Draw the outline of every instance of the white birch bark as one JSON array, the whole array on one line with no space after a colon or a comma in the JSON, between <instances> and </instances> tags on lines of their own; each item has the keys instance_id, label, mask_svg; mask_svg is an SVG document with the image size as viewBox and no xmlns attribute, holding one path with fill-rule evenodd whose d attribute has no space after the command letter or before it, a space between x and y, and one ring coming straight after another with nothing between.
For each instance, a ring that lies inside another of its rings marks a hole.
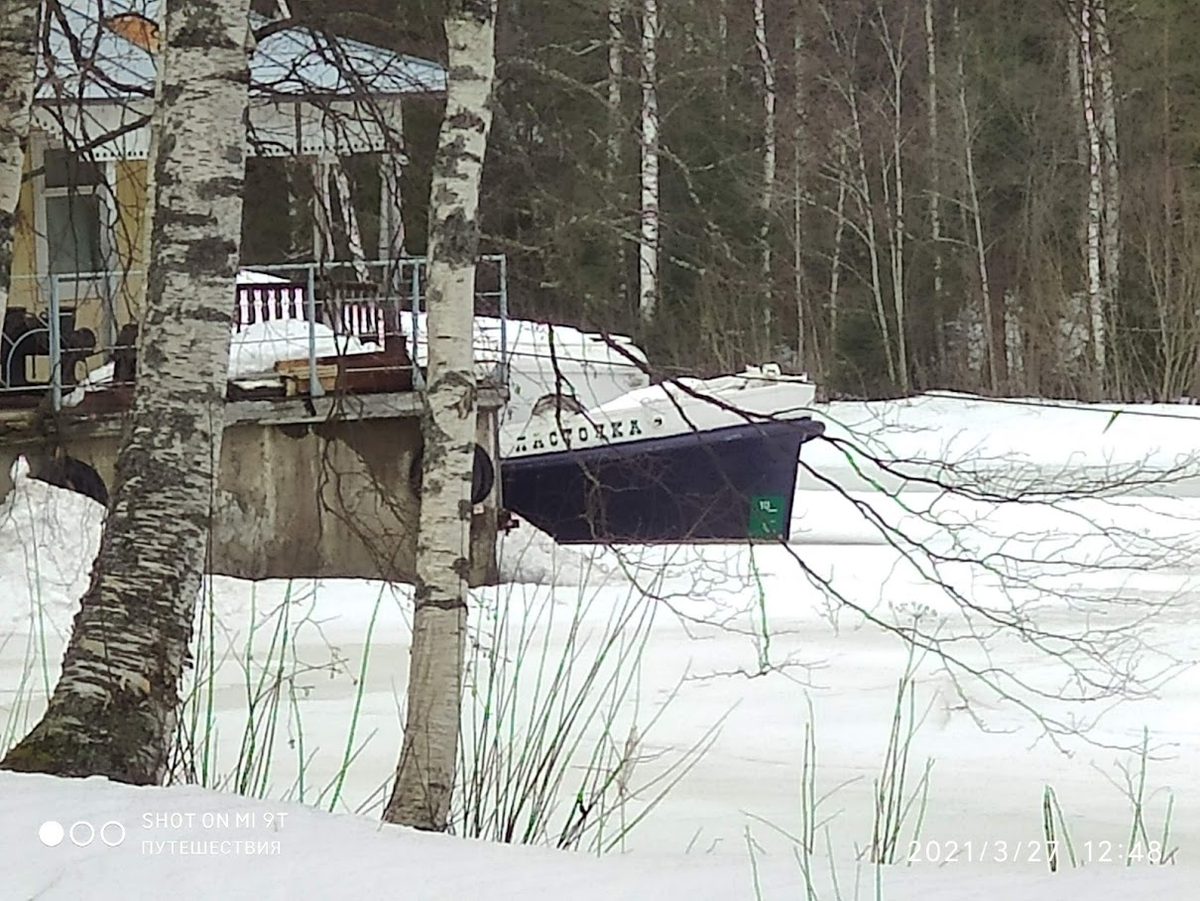
<instances>
[{"instance_id":1,"label":"white birch bark","mask_svg":"<svg viewBox=\"0 0 1200 901\"><path fill-rule=\"evenodd\" d=\"M1097 385L1103 385L1106 365L1105 302L1101 263L1101 223L1103 196L1102 141L1096 113L1095 64L1092 45L1094 27L1090 0L1084 0L1080 7L1079 51L1082 80L1082 105L1088 152L1088 179L1085 254L1086 287L1091 330L1093 361Z\"/></svg>"},{"instance_id":2,"label":"white birch bark","mask_svg":"<svg viewBox=\"0 0 1200 901\"><path fill-rule=\"evenodd\" d=\"M396 779L384 816L387 821L439 832L447 828L456 767L466 631L473 452L476 424L476 387L473 359L474 282L479 239L478 206L481 175L492 118L491 102L495 67L495 0L453 0L446 15L449 73L446 104L431 188L428 275L428 388L425 395L423 475L417 550L414 621L405 729Z\"/></svg>"},{"instance_id":3,"label":"white birch bark","mask_svg":"<svg viewBox=\"0 0 1200 901\"><path fill-rule=\"evenodd\" d=\"M607 16L608 33L607 42L607 89L608 125L608 171L610 184L614 183L620 166L622 145L620 131L622 96L622 80L624 76L624 39L622 23L625 0L609 0Z\"/></svg>"},{"instance_id":4,"label":"white birch bark","mask_svg":"<svg viewBox=\"0 0 1200 901\"><path fill-rule=\"evenodd\" d=\"M352 264L360 281L366 282L369 278L363 241L356 211L354 207L351 187L348 175L340 161L335 158L331 166L333 178L338 194L339 206L348 241L348 247Z\"/></svg>"},{"instance_id":5,"label":"white birch bark","mask_svg":"<svg viewBox=\"0 0 1200 901\"><path fill-rule=\"evenodd\" d=\"M643 0L641 50L642 86L641 137L641 216L639 250L639 312L643 321L648 323L654 319L657 306L659 290L659 115L657 97L657 39L659 26L658 0Z\"/></svg>"},{"instance_id":6,"label":"white birch bark","mask_svg":"<svg viewBox=\"0 0 1200 901\"><path fill-rule=\"evenodd\" d=\"M774 206L777 163L777 138L776 115L777 91L775 63L768 41L764 0L754 0L754 40L759 57L763 80L763 107L764 121L762 172L762 184L760 196L760 210L762 218L759 235L760 249L760 275L764 300L763 321L766 343L763 349L769 349L771 342L773 296L772 281L771 217Z\"/></svg>"},{"instance_id":7,"label":"white birch bark","mask_svg":"<svg viewBox=\"0 0 1200 901\"><path fill-rule=\"evenodd\" d=\"M148 298L142 325L137 388L124 442L118 454L112 500L99 551L64 658L62 674L42 720L2 763L6 768L80 777L94 775L137 784L161 783L166 773L196 600L201 587L222 436L232 309L238 258L246 148L245 112L248 80L248 0L166 0L166 42L160 55L162 98Z\"/></svg>"},{"instance_id":8,"label":"white birch bark","mask_svg":"<svg viewBox=\"0 0 1200 901\"><path fill-rule=\"evenodd\" d=\"M981 324L986 351L989 387L993 391L998 390L999 382L998 356L989 275L982 226L982 213L974 161L973 128L966 94L964 54L959 23L959 11L956 5L953 11L953 26L955 42L957 46L957 95L963 142L963 157L968 198L966 206L970 216L973 233L977 272L979 280Z\"/></svg>"},{"instance_id":9,"label":"white birch bark","mask_svg":"<svg viewBox=\"0 0 1200 901\"><path fill-rule=\"evenodd\" d=\"M927 120L929 145L930 187L928 209L933 260L933 300L938 353L943 363L945 355L944 316L944 263L942 241L941 202L941 148L939 130L939 110L936 35L933 0L924 0L924 21L926 38Z\"/></svg>"},{"instance_id":10,"label":"white birch bark","mask_svg":"<svg viewBox=\"0 0 1200 901\"><path fill-rule=\"evenodd\" d=\"M891 226L888 240L893 309L896 319L897 372L901 389L906 392L909 388L904 254L905 250L905 210L902 144L904 135L903 108L903 80L905 61L903 32L893 41L882 4L879 9L881 39L892 77L890 102L892 110L891 167L894 191L890 206ZM886 173L884 179L885 193L887 188Z\"/></svg>"},{"instance_id":11,"label":"white birch bark","mask_svg":"<svg viewBox=\"0 0 1200 901\"><path fill-rule=\"evenodd\" d=\"M313 243L314 260L320 263L336 259L336 250L332 229L333 213L332 193L330 187L331 165L327 157L319 156L312 160L311 170L314 183L313 204L313 222L314 226Z\"/></svg>"},{"instance_id":12,"label":"white birch bark","mask_svg":"<svg viewBox=\"0 0 1200 901\"><path fill-rule=\"evenodd\" d=\"M403 168L401 155L397 153L387 153L382 156L379 164L381 184L380 209L380 228L378 248L378 257L382 260L398 260L405 255L406 237L403 216L403 201L401 180ZM401 116L397 104L397 119Z\"/></svg>"},{"instance_id":13,"label":"white birch bark","mask_svg":"<svg viewBox=\"0 0 1200 901\"><path fill-rule=\"evenodd\" d=\"M718 62L720 73L719 83L721 101L719 105L722 122L726 119L728 88L728 76L730 63L728 52L729 25L727 8L729 0L717 0L717 16L719 51Z\"/></svg>"},{"instance_id":14,"label":"white birch bark","mask_svg":"<svg viewBox=\"0 0 1200 901\"><path fill-rule=\"evenodd\" d=\"M847 146L844 136L839 136L838 192L835 210L835 226L833 251L831 265L829 297L830 355L836 359L838 339L840 311L840 285L843 248L846 223L846 206L849 175Z\"/></svg>"},{"instance_id":15,"label":"white birch bark","mask_svg":"<svg viewBox=\"0 0 1200 901\"><path fill-rule=\"evenodd\" d=\"M804 204L803 161L805 157L806 138L806 107L804 96L803 64L804 60L804 44L801 18L798 14L794 16L792 41L793 93L792 171L793 191L793 289L797 323L797 361L800 367L807 367L806 356L806 334L808 327L805 305L805 283L802 251L804 238L803 217Z\"/></svg>"},{"instance_id":16,"label":"white birch bark","mask_svg":"<svg viewBox=\"0 0 1200 901\"><path fill-rule=\"evenodd\" d=\"M612 198L622 218L627 214L626 194L619 179L623 155L623 119L622 114L624 67L624 27L623 23L626 0L609 0L607 16L607 110L608 116L607 179ZM628 300L627 260L628 244L623 226L617 233L615 254L617 297L623 306Z\"/></svg>"},{"instance_id":17,"label":"white birch bark","mask_svg":"<svg viewBox=\"0 0 1200 901\"><path fill-rule=\"evenodd\" d=\"M19 203L24 160L28 142L31 106L34 88L39 0L0 0L0 88L0 323L6 313L11 276L16 211Z\"/></svg>"}]
</instances>

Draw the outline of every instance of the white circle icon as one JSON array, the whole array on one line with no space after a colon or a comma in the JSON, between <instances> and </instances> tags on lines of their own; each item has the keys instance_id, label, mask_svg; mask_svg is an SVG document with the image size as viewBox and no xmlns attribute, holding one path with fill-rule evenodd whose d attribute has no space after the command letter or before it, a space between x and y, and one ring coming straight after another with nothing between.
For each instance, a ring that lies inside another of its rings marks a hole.
<instances>
[{"instance_id":1,"label":"white circle icon","mask_svg":"<svg viewBox=\"0 0 1200 901\"><path fill-rule=\"evenodd\" d=\"M54 847L60 844L64 837L64 828L58 821L46 821L39 827L38 836L41 842L48 847Z\"/></svg>"},{"instance_id":2,"label":"white circle icon","mask_svg":"<svg viewBox=\"0 0 1200 901\"><path fill-rule=\"evenodd\" d=\"M85 847L91 844L95 837L95 828L87 821L76 821L70 828L69 835L73 843L79 847ZM87 832L86 839L83 839L75 833L81 827L86 828Z\"/></svg>"},{"instance_id":3,"label":"white circle icon","mask_svg":"<svg viewBox=\"0 0 1200 901\"><path fill-rule=\"evenodd\" d=\"M126 833L125 829L121 823L117 821L107 821L100 829L100 837L104 844L110 847L116 847L123 843L126 837Z\"/></svg>"}]
</instances>

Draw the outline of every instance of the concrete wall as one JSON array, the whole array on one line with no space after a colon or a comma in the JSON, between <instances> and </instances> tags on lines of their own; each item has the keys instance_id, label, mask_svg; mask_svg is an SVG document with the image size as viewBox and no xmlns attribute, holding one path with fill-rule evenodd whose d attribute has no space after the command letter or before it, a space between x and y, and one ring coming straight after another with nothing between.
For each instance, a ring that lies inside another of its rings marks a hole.
<instances>
[{"instance_id":1,"label":"concrete wall","mask_svg":"<svg viewBox=\"0 0 1200 901\"><path fill-rule=\"evenodd\" d=\"M212 573L251 579L319 577L352 577L411 583L415 569L418 500L410 487L409 472L421 443L419 420L410 417L277 425L241 424L228 427L224 436L212 549ZM499 477L489 499L477 507L472 528L472 584L490 584L496 581L495 543ZM110 433L62 439L65 452L93 466L111 489L120 437ZM43 447L7 443L0 450L0 493L9 493L9 468L19 453L27 454L36 475ZM477 438L494 458L494 411L480 410Z\"/></svg>"}]
</instances>

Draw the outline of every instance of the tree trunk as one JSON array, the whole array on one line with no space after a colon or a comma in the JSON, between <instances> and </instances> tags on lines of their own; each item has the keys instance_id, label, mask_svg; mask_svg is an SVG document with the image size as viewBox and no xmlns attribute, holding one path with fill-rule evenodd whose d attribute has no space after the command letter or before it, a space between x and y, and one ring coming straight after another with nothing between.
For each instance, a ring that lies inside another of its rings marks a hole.
<instances>
[{"instance_id":1,"label":"tree trunk","mask_svg":"<svg viewBox=\"0 0 1200 901\"><path fill-rule=\"evenodd\" d=\"M957 90L963 140L963 152L968 198L965 211L970 213L980 291L980 309L983 334L986 350L989 389L994 392L999 388L999 363L990 283L982 225L982 212L974 160L974 146L972 122L966 95L964 53L959 22L959 11L956 5L953 11L953 26L955 43L957 47Z\"/></svg>"},{"instance_id":2,"label":"tree trunk","mask_svg":"<svg viewBox=\"0 0 1200 901\"><path fill-rule=\"evenodd\" d=\"M491 104L495 65L495 0L454 0L446 13L449 76L445 112L431 187L428 274L428 384L424 422L425 449L417 550L415 606L405 729L394 788L383 819L425 830L445 831L455 780L467 617L467 589L474 439L476 427L476 385L473 360L474 279L479 239L478 208L481 175L492 118Z\"/></svg>"},{"instance_id":3,"label":"tree trunk","mask_svg":"<svg viewBox=\"0 0 1200 901\"><path fill-rule=\"evenodd\" d=\"M382 260L397 261L405 255L406 238L403 216L402 181L403 165L403 157L400 151L383 154L379 166L381 186L380 195L380 225L378 247L378 258ZM400 116L399 104L397 104L397 116ZM399 126L395 129L399 132Z\"/></svg>"},{"instance_id":4,"label":"tree trunk","mask_svg":"<svg viewBox=\"0 0 1200 901\"><path fill-rule=\"evenodd\" d=\"M353 204L353 194L348 175L340 160L335 158L331 167L334 181L338 194L338 199L343 225L346 231L349 252L353 266L359 279L364 282L368 281L370 276L366 264L366 258L364 245L356 211Z\"/></svg>"},{"instance_id":5,"label":"tree trunk","mask_svg":"<svg viewBox=\"0 0 1200 901\"><path fill-rule=\"evenodd\" d=\"M621 131L622 81L624 74L624 46L623 19L625 0L609 0L607 16L608 31L607 42L607 78L608 146L608 174L610 185L615 183L620 168L622 143Z\"/></svg>"},{"instance_id":6,"label":"tree trunk","mask_svg":"<svg viewBox=\"0 0 1200 901\"><path fill-rule=\"evenodd\" d=\"M3 761L3 768L78 777L97 775L137 784L157 784L166 776L178 702L178 686L186 666L195 603L201 586L222 437L232 310L238 258L246 148L245 112L248 80L248 0L167 0L166 42L159 59L163 87L148 298L142 326L138 381L127 435L118 455L112 503L92 575L65 654L62 675L41 722Z\"/></svg>"},{"instance_id":7,"label":"tree trunk","mask_svg":"<svg viewBox=\"0 0 1200 901\"><path fill-rule=\"evenodd\" d=\"M19 202L24 160L28 140L31 105L34 87L39 0L0 0L0 71L5 75L0 81L0 323L5 316L10 285L16 210Z\"/></svg>"},{"instance_id":8,"label":"tree trunk","mask_svg":"<svg viewBox=\"0 0 1200 901\"><path fill-rule=\"evenodd\" d=\"M880 330L890 384L896 385L898 375L893 352L890 328L884 300L876 222L874 210L875 206L869 171L866 164L865 141L859 106L857 89L851 81L848 87L847 94L855 145L858 184L856 198L862 218L861 234L869 254L871 287L877 321Z\"/></svg>"},{"instance_id":9,"label":"tree trunk","mask_svg":"<svg viewBox=\"0 0 1200 901\"><path fill-rule=\"evenodd\" d=\"M754 0L754 40L759 55L763 80L764 144L762 164L762 184L760 198L761 221L759 234L760 252L760 275L764 300L762 321L764 330L764 351L770 353L773 312L771 227L771 216L774 204L777 158L776 108L777 92L775 64L768 41L764 0Z\"/></svg>"},{"instance_id":10,"label":"tree trunk","mask_svg":"<svg viewBox=\"0 0 1200 901\"><path fill-rule=\"evenodd\" d=\"M900 389L907 394L909 388L909 370L907 340L907 308L905 290L905 213L902 145L904 138L903 103L903 79L906 57L904 45L905 31L903 27L893 42L884 8L880 4L879 13L881 39L892 77L890 103L892 115L891 151L894 195L888 209L892 219L888 237L891 287L894 313L896 318L897 371ZM884 189L886 198L887 184L886 167L884 167Z\"/></svg>"},{"instance_id":11,"label":"tree trunk","mask_svg":"<svg viewBox=\"0 0 1200 901\"><path fill-rule=\"evenodd\" d=\"M1084 0L1080 13L1079 47L1082 77L1082 104L1088 151L1088 179L1085 253L1086 285L1090 316L1095 388L1102 393L1105 380L1106 360L1106 328L1104 287L1101 258L1101 222L1103 198L1102 143L1096 112L1095 65L1092 48L1094 26L1091 11L1091 0Z\"/></svg>"},{"instance_id":12,"label":"tree trunk","mask_svg":"<svg viewBox=\"0 0 1200 901\"><path fill-rule=\"evenodd\" d=\"M829 353L831 364L838 358L838 347L840 303L840 286L844 237L846 225L846 203L848 190L849 170L847 145L844 136L839 136L838 190L835 213L835 227L830 276L829 301Z\"/></svg>"},{"instance_id":13,"label":"tree trunk","mask_svg":"<svg viewBox=\"0 0 1200 901\"><path fill-rule=\"evenodd\" d=\"M944 370L946 361L944 285L944 263L942 242L940 153L936 37L933 10L933 0L924 0L924 20L926 37L927 116L929 147L930 180L929 207L930 233L933 256L933 312L939 368Z\"/></svg>"},{"instance_id":14,"label":"tree trunk","mask_svg":"<svg viewBox=\"0 0 1200 901\"><path fill-rule=\"evenodd\" d=\"M806 139L806 109L803 74L804 48L802 21L798 9L794 14L792 41L792 63L794 83L792 92L793 108L792 156L793 220L792 250L793 288L797 325L797 339L796 346L798 367L808 368L806 332L808 328L805 298L805 282L803 262L804 219L804 167Z\"/></svg>"},{"instance_id":15,"label":"tree trunk","mask_svg":"<svg viewBox=\"0 0 1200 901\"><path fill-rule=\"evenodd\" d=\"M1114 309L1119 289L1121 246L1120 218L1121 192L1117 138L1116 106L1112 51L1107 22L1105 0L1093 0L1095 35L1097 47L1096 67L1100 85L1099 127L1103 142L1104 173L1103 188L1103 217L1102 234L1103 238L1106 299L1110 310Z\"/></svg>"},{"instance_id":16,"label":"tree trunk","mask_svg":"<svg viewBox=\"0 0 1200 901\"><path fill-rule=\"evenodd\" d=\"M607 45L607 111L608 115L607 180L612 199L617 206L619 219L623 223L628 211L626 194L620 179L622 156L623 121L622 112L624 65L624 34L623 19L626 0L609 0L607 19L608 28ZM617 298L621 309L628 303L627 250L626 230L623 225L618 231L616 242Z\"/></svg>"},{"instance_id":17,"label":"tree trunk","mask_svg":"<svg viewBox=\"0 0 1200 901\"><path fill-rule=\"evenodd\" d=\"M658 15L657 0L643 0L641 55L642 75L641 152L641 217L639 255L639 313L643 322L648 323L654 319L659 295L659 116L657 98L657 55Z\"/></svg>"}]
</instances>

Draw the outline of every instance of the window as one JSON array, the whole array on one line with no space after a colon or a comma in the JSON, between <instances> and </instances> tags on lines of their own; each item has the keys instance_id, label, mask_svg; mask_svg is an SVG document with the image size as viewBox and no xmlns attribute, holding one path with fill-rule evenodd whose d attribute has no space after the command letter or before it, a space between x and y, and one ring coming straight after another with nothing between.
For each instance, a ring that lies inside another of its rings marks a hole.
<instances>
[{"instance_id":1,"label":"window","mask_svg":"<svg viewBox=\"0 0 1200 901\"><path fill-rule=\"evenodd\" d=\"M48 271L52 275L101 271L104 267L102 248L104 213L100 192L104 182L102 169L93 163L82 160L65 150L47 148L44 154L44 183L45 225Z\"/></svg>"}]
</instances>

